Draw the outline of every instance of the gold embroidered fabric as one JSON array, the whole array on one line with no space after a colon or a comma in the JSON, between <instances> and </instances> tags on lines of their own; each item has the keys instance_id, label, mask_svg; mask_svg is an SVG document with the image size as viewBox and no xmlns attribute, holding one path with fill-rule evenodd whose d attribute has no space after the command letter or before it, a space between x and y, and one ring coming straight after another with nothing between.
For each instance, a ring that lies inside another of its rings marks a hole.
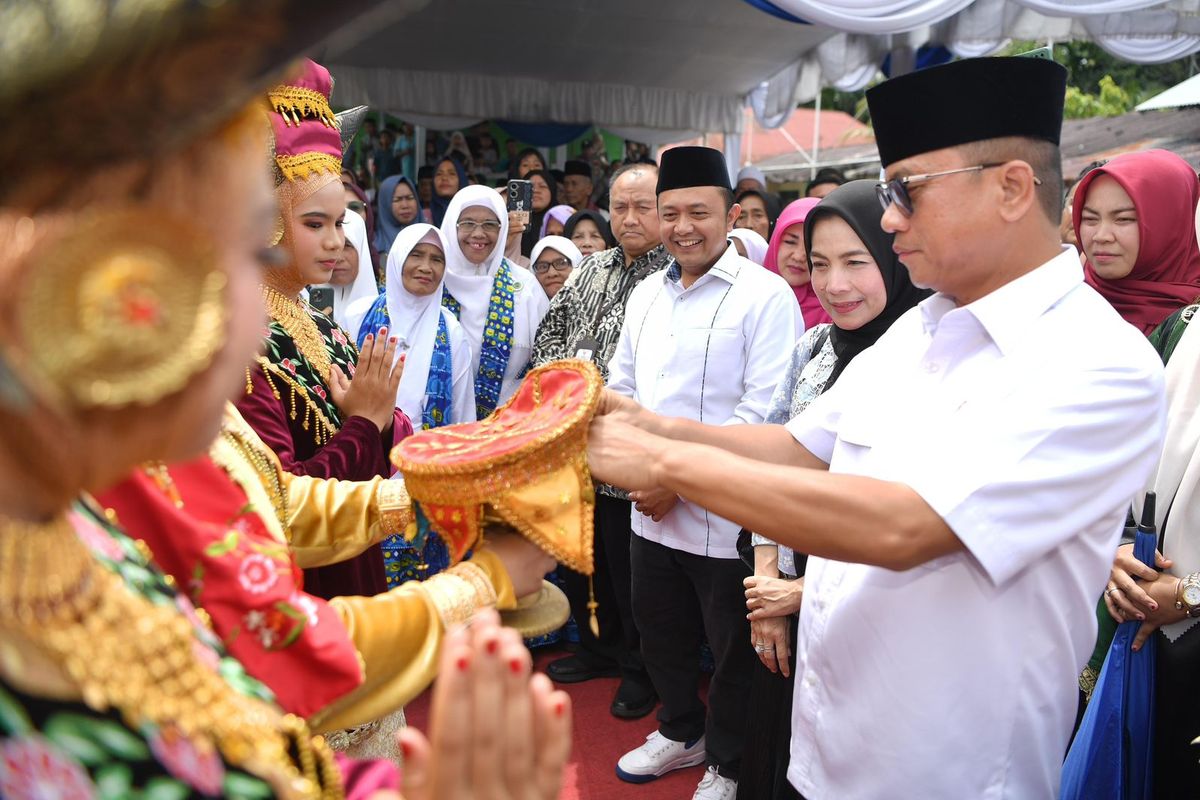
<instances>
[{"instance_id":1,"label":"gold embroidered fabric","mask_svg":"<svg viewBox=\"0 0 1200 800\"><path fill-rule=\"evenodd\" d=\"M313 117L329 128L337 128L337 121L324 94L316 90L294 85L282 84L274 87L268 91L268 99L273 109L278 112L289 126L298 127L303 117Z\"/></svg>"},{"instance_id":2,"label":"gold embroidered fabric","mask_svg":"<svg viewBox=\"0 0 1200 800\"><path fill-rule=\"evenodd\" d=\"M483 421L421 431L398 444L391 457L404 476L409 492L421 505L433 528L451 545L452 555L458 557L480 540L485 515L494 516L513 527L571 569L590 575L593 570L593 521L595 500L586 457L587 430L599 399L603 381L592 363L569 359L533 369L510 400Z\"/></svg>"},{"instance_id":3,"label":"gold embroidered fabric","mask_svg":"<svg viewBox=\"0 0 1200 800\"><path fill-rule=\"evenodd\" d=\"M379 510L380 524L384 535L402 535L411 540L416 528L410 528L416 520L410 495L403 480L382 480L379 484L376 497L376 504Z\"/></svg>"},{"instance_id":4,"label":"gold embroidered fabric","mask_svg":"<svg viewBox=\"0 0 1200 800\"><path fill-rule=\"evenodd\" d=\"M276 162L282 174L289 181L295 181L304 180L315 174L324 173L340 174L342 167L342 161L331 154L316 152L311 152L292 155L276 155Z\"/></svg>"},{"instance_id":5,"label":"gold embroidered fabric","mask_svg":"<svg viewBox=\"0 0 1200 800\"><path fill-rule=\"evenodd\" d=\"M476 566L464 561L422 582L423 587L437 609L444 629L448 629L466 622L478 608L495 605L496 595L485 575Z\"/></svg>"}]
</instances>

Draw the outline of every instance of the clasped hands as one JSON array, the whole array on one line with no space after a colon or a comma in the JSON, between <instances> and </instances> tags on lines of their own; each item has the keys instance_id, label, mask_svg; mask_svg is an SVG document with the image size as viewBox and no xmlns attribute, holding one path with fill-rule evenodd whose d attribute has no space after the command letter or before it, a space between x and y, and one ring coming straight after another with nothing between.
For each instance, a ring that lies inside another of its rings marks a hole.
<instances>
[{"instance_id":1,"label":"clasped hands","mask_svg":"<svg viewBox=\"0 0 1200 800\"><path fill-rule=\"evenodd\" d=\"M433 687L429 738L410 727L397 734L405 758L402 785L405 800L555 800L559 795L572 737L570 698L541 674L532 674L531 657L514 629L502 628L495 610L478 611L469 627L447 632L442 649L438 678ZM401 800L394 792L378 792L370 800Z\"/></svg>"},{"instance_id":2,"label":"clasped hands","mask_svg":"<svg viewBox=\"0 0 1200 800\"><path fill-rule=\"evenodd\" d=\"M745 594L749 611L747 618L751 624L751 642L761 662L772 672L781 672L785 678L790 676L790 652L789 617L799 611L803 594L803 577L791 580L760 575L753 575L744 579Z\"/></svg>"},{"instance_id":3,"label":"clasped hands","mask_svg":"<svg viewBox=\"0 0 1200 800\"><path fill-rule=\"evenodd\" d=\"M1119 623L1138 619L1141 623L1131 648L1138 651L1149 636L1160 627L1186 618L1185 612L1175 608L1175 597L1179 579L1161 572L1144 564L1133 555L1133 544L1118 547L1103 600L1112 618ZM1173 562L1155 551L1156 566L1161 569L1171 568Z\"/></svg>"}]
</instances>

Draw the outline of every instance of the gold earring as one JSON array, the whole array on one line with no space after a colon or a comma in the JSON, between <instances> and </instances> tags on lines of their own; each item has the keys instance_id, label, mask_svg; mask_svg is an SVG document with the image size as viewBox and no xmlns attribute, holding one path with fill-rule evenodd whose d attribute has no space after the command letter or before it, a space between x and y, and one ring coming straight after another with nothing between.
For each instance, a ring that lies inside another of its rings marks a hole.
<instances>
[{"instance_id":1,"label":"gold earring","mask_svg":"<svg viewBox=\"0 0 1200 800\"><path fill-rule=\"evenodd\" d=\"M61 236L46 242L29 256L30 273L17 297L17 327L30 364L54 395L80 407L117 407L134 404L147 405L183 388L190 378L208 366L222 342L226 317L225 299L226 276L220 271L215 243L180 219L146 208L88 214Z\"/></svg>"}]
</instances>

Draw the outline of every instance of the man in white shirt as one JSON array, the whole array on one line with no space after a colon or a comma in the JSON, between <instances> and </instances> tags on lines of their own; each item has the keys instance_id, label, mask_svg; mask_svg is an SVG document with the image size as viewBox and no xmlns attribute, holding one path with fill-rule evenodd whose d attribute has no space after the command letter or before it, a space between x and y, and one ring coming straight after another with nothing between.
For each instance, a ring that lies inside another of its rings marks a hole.
<instances>
[{"instance_id":1,"label":"man in white shirt","mask_svg":"<svg viewBox=\"0 0 1200 800\"><path fill-rule=\"evenodd\" d=\"M700 423L740 426L763 422L774 387L784 371L804 324L792 292L783 279L740 256L725 238L740 210L733 202L725 161L718 150L687 146L663 153L656 190L662 242L676 261L666 270L648 277L632 292L610 371L609 388L659 412L687 417ZM674 769L706 762L709 766L694 795L702 800L731 800L735 796L750 678L754 660L741 583L750 573L736 551L739 526L665 490L635 493L631 545L632 599L645 665L663 706L658 715L659 727L643 745L619 759L617 775L630 782L646 782ZM698 697L699 649L705 633L716 661L706 708Z\"/></svg>"},{"instance_id":2,"label":"man in white shirt","mask_svg":"<svg viewBox=\"0 0 1200 800\"><path fill-rule=\"evenodd\" d=\"M1163 408L1162 368L1145 339L1083 282L1079 262L1057 239L1062 174L1058 146L1066 72L1053 62L1019 57L960 61L888 80L867 93L887 182L879 188L887 209L882 220L915 284L937 290L849 365L835 386L788 425L725 429L657 417L619 397L607 396L589 442L593 474L631 489L670 491L810 556L800 620L789 780L807 800L894 798L1049 800L1057 796L1061 765L1076 711L1076 677L1095 643L1094 599L1102 592L1128 503L1146 479L1162 446Z\"/></svg>"}]
</instances>

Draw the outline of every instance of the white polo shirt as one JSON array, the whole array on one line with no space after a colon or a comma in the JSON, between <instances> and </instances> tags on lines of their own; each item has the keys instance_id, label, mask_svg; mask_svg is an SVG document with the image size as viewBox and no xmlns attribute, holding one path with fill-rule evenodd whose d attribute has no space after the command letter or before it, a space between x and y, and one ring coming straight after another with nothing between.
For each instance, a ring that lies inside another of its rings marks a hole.
<instances>
[{"instance_id":1,"label":"white polo shirt","mask_svg":"<svg viewBox=\"0 0 1200 800\"><path fill-rule=\"evenodd\" d=\"M631 293L616 351L609 365L609 387L658 413L714 424L760 423L764 420L775 385L786 371L795 342L803 332L803 320L793 292L783 279L742 257L731 245L709 270L684 289L677 264L644 279ZM718 558L737 558L736 541L739 526L682 499L659 523L633 509L631 526L636 534L678 550Z\"/></svg>"},{"instance_id":2,"label":"white polo shirt","mask_svg":"<svg viewBox=\"0 0 1200 800\"><path fill-rule=\"evenodd\" d=\"M967 307L936 294L901 318L877 343L854 360L833 387L787 426L794 437L835 471L900 482L911 486L948 524L967 549L904 572L810 557L798 637L789 780L809 800L859 800L910 797L926 800L1051 800L1057 796L1061 765L1076 712L1078 672L1091 654L1096 636L1095 602L1103 589L1129 502L1143 485L1160 452L1164 427L1163 366L1145 338L1083 282L1079 261L1071 249Z\"/></svg>"}]
</instances>

